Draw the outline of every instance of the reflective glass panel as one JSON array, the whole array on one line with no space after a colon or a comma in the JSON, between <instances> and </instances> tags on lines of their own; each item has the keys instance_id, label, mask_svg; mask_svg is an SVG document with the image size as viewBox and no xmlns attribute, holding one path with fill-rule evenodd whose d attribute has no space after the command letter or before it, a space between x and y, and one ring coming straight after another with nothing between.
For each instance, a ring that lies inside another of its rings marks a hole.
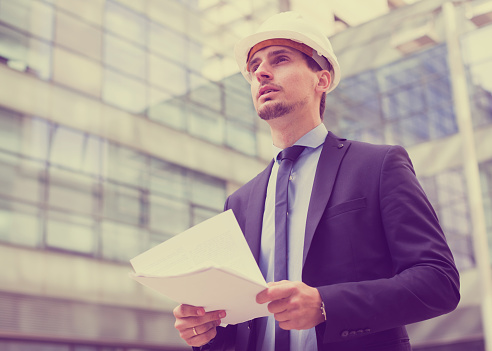
<instances>
[{"instance_id":1,"label":"reflective glass panel","mask_svg":"<svg viewBox=\"0 0 492 351\"><path fill-rule=\"evenodd\" d=\"M61 210L67 210L79 213L91 214L96 212L96 206L93 195L94 187L94 179L75 172L68 171L54 167L51 167L49 173L49 203L51 207L55 207Z\"/></svg>"},{"instance_id":2,"label":"reflective glass panel","mask_svg":"<svg viewBox=\"0 0 492 351\"><path fill-rule=\"evenodd\" d=\"M58 44L96 60L100 61L102 56L101 52L103 47L102 38L102 33L101 29L80 19L76 14L67 14L59 10L56 15L56 28L55 39Z\"/></svg>"},{"instance_id":3,"label":"reflective glass panel","mask_svg":"<svg viewBox=\"0 0 492 351\"><path fill-rule=\"evenodd\" d=\"M53 79L57 82L96 97L100 97L101 93L102 69L99 63L93 61L60 48L56 47L54 50Z\"/></svg>"},{"instance_id":4,"label":"reflective glass panel","mask_svg":"<svg viewBox=\"0 0 492 351\"><path fill-rule=\"evenodd\" d=\"M188 130L191 134L203 139L210 141L217 144L222 144L224 141L224 135L225 121L223 117L217 112L195 106L189 106Z\"/></svg>"},{"instance_id":5,"label":"reflective glass panel","mask_svg":"<svg viewBox=\"0 0 492 351\"><path fill-rule=\"evenodd\" d=\"M189 195L187 178L184 169L161 160L152 158L150 172L149 189L153 193L158 193L168 195L174 198L187 199Z\"/></svg>"},{"instance_id":6,"label":"reflective glass panel","mask_svg":"<svg viewBox=\"0 0 492 351\"><path fill-rule=\"evenodd\" d=\"M151 195L149 198L149 226L152 230L173 235L182 232L190 227L190 209L187 203L185 202L173 200L158 196Z\"/></svg>"},{"instance_id":7,"label":"reflective glass panel","mask_svg":"<svg viewBox=\"0 0 492 351\"><path fill-rule=\"evenodd\" d=\"M6 62L9 67L22 72L28 72L37 76L42 79L49 79L51 76L51 46L44 42L34 38L30 38L0 24L0 55Z\"/></svg>"},{"instance_id":8,"label":"reflective glass panel","mask_svg":"<svg viewBox=\"0 0 492 351\"><path fill-rule=\"evenodd\" d=\"M4 196L21 200L28 201L32 203L39 203L42 193L43 186L39 179L40 179L45 167L45 163L19 158L10 154L0 153L0 196Z\"/></svg>"},{"instance_id":9,"label":"reflective glass panel","mask_svg":"<svg viewBox=\"0 0 492 351\"><path fill-rule=\"evenodd\" d=\"M103 258L111 260L123 261L128 262L128 260L139 254L145 250L146 238L145 231L141 228L130 225L105 220L101 223L102 249L102 254Z\"/></svg>"},{"instance_id":10,"label":"reflective glass panel","mask_svg":"<svg viewBox=\"0 0 492 351\"><path fill-rule=\"evenodd\" d=\"M254 131L240 123L236 123L228 120L227 124L226 137L227 145L234 149L239 151L245 154L253 156L256 155L256 137Z\"/></svg>"},{"instance_id":11,"label":"reflective glass panel","mask_svg":"<svg viewBox=\"0 0 492 351\"><path fill-rule=\"evenodd\" d=\"M78 131L58 126L54 129L50 156L50 160L52 163L76 170L80 170L81 169L86 143L86 135Z\"/></svg>"},{"instance_id":12,"label":"reflective glass panel","mask_svg":"<svg viewBox=\"0 0 492 351\"><path fill-rule=\"evenodd\" d=\"M151 89L151 97L152 101L148 110L148 117L153 120L179 130L183 130L186 129L187 123L186 119L187 117L186 103L183 98L175 97L177 98L172 98L170 94L161 91L156 89Z\"/></svg>"},{"instance_id":13,"label":"reflective glass panel","mask_svg":"<svg viewBox=\"0 0 492 351\"><path fill-rule=\"evenodd\" d=\"M147 164L149 158L145 155L132 149L117 145L112 143L108 145L108 155L107 162L105 162L106 172L105 170L106 177L113 180L141 187L146 186L147 182L148 165Z\"/></svg>"},{"instance_id":14,"label":"reflective glass panel","mask_svg":"<svg viewBox=\"0 0 492 351\"><path fill-rule=\"evenodd\" d=\"M105 216L111 219L136 225L140 225L141 219L141 209L140 192L136 190L119 185L110 183L106 183L104 186L104 196L103 200L104 204L104 212Z\"/></svg>"},{"instance_id":15,"label":"reflective glass panel","mask_svg":"<svg viewBox=\"0 0 492 351\"><path fill-rule=\"evenodd\" d=\"M102 97L105 102L135 114L144 114L147 108L147 95L146 86L144 82L127 76L114 71L110 69L106 69L104 74L103 93Z\"/></svg>"},{"instance_id":16,"label":"reflective glass panel","mask_svg":"<svg viewBox=\"0 0 492 351\"><path fill-rule=\"evenodd\" d=\"M47 216L46 231L46 244L48 247L71 251L87 254L91 254L95 250L96 244L93 219L90 218L64 212L50 211Z\"/></svg>"},{"instance_id":17,"label":"reflective glass panel","mask_svg":"<svg viewBox=\"0 0 492 351\"><path fill-rule=\"evenodd\" d=\"M151 51L176 62L183 63L187 61L187 54L188 38L173 30L159 24L152 22L149 28L149 46Z\"/></svg>"},{"instance_id":18,"label":"reflective glass panel","mask_svg":"<svg viewBox=\"0 0 492 351\"><path fill-rule=\"evenodd\" d=\"M176 96L180 96L186 94L187 80L187 75L185 69L181 66L167 60L159 58L155 55L149 55L149 75L148 79L151 84L164 90Z\"/></svg>"},{"instance_id":19,"label":"reflective glass panel","mask_svg":"<svg viewBox=\"0 0 492 351\"><path fill-rule=\"evenodd\" d=\"M126 73L141 79L146 79L146 54L143 48L133 43L108 33L106 33L104 37L104 62L107 66L111 66L122 72Z\"/></svg>"},{"instance_id":20,"label":"reflective glass panel","mask_svg":"<svg viewBox=\"0 0 492 351\"><path fill-rule=\"evenodd\" d=\"M201 205L205 207L221 210L223 209L224 204L226 196L225 191L225 185L223 181L203 175L197 174L193 174L192 178L191 189L191 199L193 203Z\"/></svg>"},{"instance_id":21,"label":"reflective glass panel","mask_svg":"<svg viewBox=\"0 0 492 351\"><path fill-rule=\"evenodd\" d=\"M40 229L39 210L37 207L5 200L0 197L0 240L9 243L33 247L37 247L39 244L41 230Z\"/></svg>"},{"instance_id":22,"label":"reflective glass panel","mask_svg":"<svg viewBox=\"0 0 492 351\"><path fill-rule=\"evenodd\" d=\"M192 225L195 225L200 223L220 213L220 211L212 211L212 210L199 207L193 207L192 212Z\"/></svg>"},{"instance_id":23,"label":"reflective glass panel","mask_svg":"<svg viewBox=\"0 0 492 351\"><path fill-rule=\"evenodd\" d=\"M93 24L99 27L103 24L103 15L105 0L93 0L89 1L77 0L49 0L55 2L57 7L69 12L76 17L81 19L86 22Z\"/></svg>"},{"instance_id":24,"label":"reflective glass panel","mask_svg":"<svg viewBox=\"0 0 492 351\"><path fill-rule=\"evenodd\" d=\"M107 0L105 10L105 26L111 32L124 37L132 41L141 45L146 45L146 40L147 22L144 17L119 3L111 0Z\"/></svg>"},{"instance_id":25,"label":"reflective glass panel","mask_svg":"<svg viewBox=\"0 0 492 351\"><path fill-rule=\"evenodd\" d=\"M20 29L48 40L51 40L53 31L53 6L47 4L41 1L33 0L1 0L0 20Z\"/></svg>"},{"instance_id":26,"label":"reflective glass panel","mask_svg":"<svg viewBox=\"0 0 492 351\"><path fill-rule=\"evenodd\" d=\"M202 105L221 112L221 91L220 87L216 84L200 77L200 76L191 73L190 78L190 85L189 96L191 100Z\"/></svg>"},{"instance_id":27,"label":"reflective glass panel","mask_svg":"<svg viewBox=\"0 0 492 351\"><path fill-rule=\"evenodd\" d=\"M228 118L231 119L238 120L249 125L253 127L254 126L257 115L252 102L251 95L249 91L243 91L230 89L226 88L224 92L225 98L225 112Z\"/></svg>"}]
</instances>

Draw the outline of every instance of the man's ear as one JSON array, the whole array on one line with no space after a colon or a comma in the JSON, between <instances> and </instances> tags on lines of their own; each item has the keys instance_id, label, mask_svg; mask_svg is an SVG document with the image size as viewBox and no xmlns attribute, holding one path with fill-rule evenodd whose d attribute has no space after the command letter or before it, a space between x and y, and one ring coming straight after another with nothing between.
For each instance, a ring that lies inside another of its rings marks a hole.
<instances>
[{"instance_id":1,"label":"man's ear","mask_svg":"<svg viewBox=\"0 0 492 351\"><path fill-rule=\"evenodd\" d=\"M316 87L316 91L319 92L325 92L329 89L331 82L331 74L326 70L322 70L317 72L318 76L318 83Z\"/></svg>"}]
</instances>

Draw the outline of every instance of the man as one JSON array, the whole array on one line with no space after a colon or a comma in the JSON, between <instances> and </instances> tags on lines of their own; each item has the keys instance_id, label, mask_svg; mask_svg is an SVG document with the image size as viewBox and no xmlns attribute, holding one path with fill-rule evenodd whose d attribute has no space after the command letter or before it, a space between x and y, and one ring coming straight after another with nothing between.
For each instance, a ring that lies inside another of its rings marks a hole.
<instances>
[{"instance_id":1,"label":"man","mask_svg":"<svg viewBox=\"0 0 492 351\"><path fill-rule=\"evenodd\" d=\"M265 22L256 33L240 41L236 48L236 57L246 79L250 81L253 101L258 115L269 124L275 151L274 159L266 169L228 198L224 208L233 210L261 270L270 287L257 295L257 303L266 303L273 316L223 328L218 326L226 311L205 312L202 307L182 305L175 308L176 326L182 338L191 346L214 350L276 351L285 350L351 350L396 351L411 350L404 325L438 316L454 309L459 301L459 275L435 214L416 178L407 154L402 147L375 145L341 139L328 132L322 123L325 94L335 88L340 79L339 66L328 39L297 14L289 12L274 16ZM298 150L297 155L282 160L288 150ZM286 179L284 163L289 165ZM287 191L281 190L285 178Z\"/></svg>"}]
</instances>

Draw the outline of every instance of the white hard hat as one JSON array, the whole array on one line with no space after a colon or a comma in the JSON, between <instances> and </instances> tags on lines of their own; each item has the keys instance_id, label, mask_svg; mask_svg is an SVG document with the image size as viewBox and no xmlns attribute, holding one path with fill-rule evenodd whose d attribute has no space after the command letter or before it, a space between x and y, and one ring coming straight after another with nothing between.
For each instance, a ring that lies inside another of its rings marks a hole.
<instances>
[{"instance_id":1,"label":"white hard hat","mask_svg":"<svg viewBox=\"0 0 492 351\"><path fill-rule=\"evenodd\" d=\"M339 65L330 42L323 32L296 12L289 11L277 14L271 17L264 22L255 33L240 40L235 47L235 57L242 74L248 82L251 82L251 77L248 71L248 61L252 54L264 47L272 45L284 45L291 46L311 56L322 68L330 71L332 77L332 81L328 92L332 91L339 83L341 74ZM271 39L287 39L287 41L277 41ZM309 49L307 53L304 48ZM256 47L253 53L251 50ZM291 42L293 45L285 43Z\"/></svg>"}]
</instances>

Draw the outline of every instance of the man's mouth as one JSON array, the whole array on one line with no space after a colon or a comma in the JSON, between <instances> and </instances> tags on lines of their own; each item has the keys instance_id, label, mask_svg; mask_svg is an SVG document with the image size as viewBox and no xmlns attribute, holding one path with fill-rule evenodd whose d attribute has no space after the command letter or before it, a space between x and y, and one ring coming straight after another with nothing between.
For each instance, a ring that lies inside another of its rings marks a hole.
<instances>
[{"instance_id":1,"label":"man's mouth","mask_svg":"<svg viewBox=\"0 0 492 351\"><path fill-rule=\"evenodd\" d=\"M258 97L259 98L265 95L270 94L270 93L279 91L280 90L276 88L271 86L267 86L263 87L259 90Z\"/></svg>"}]
</instances>

